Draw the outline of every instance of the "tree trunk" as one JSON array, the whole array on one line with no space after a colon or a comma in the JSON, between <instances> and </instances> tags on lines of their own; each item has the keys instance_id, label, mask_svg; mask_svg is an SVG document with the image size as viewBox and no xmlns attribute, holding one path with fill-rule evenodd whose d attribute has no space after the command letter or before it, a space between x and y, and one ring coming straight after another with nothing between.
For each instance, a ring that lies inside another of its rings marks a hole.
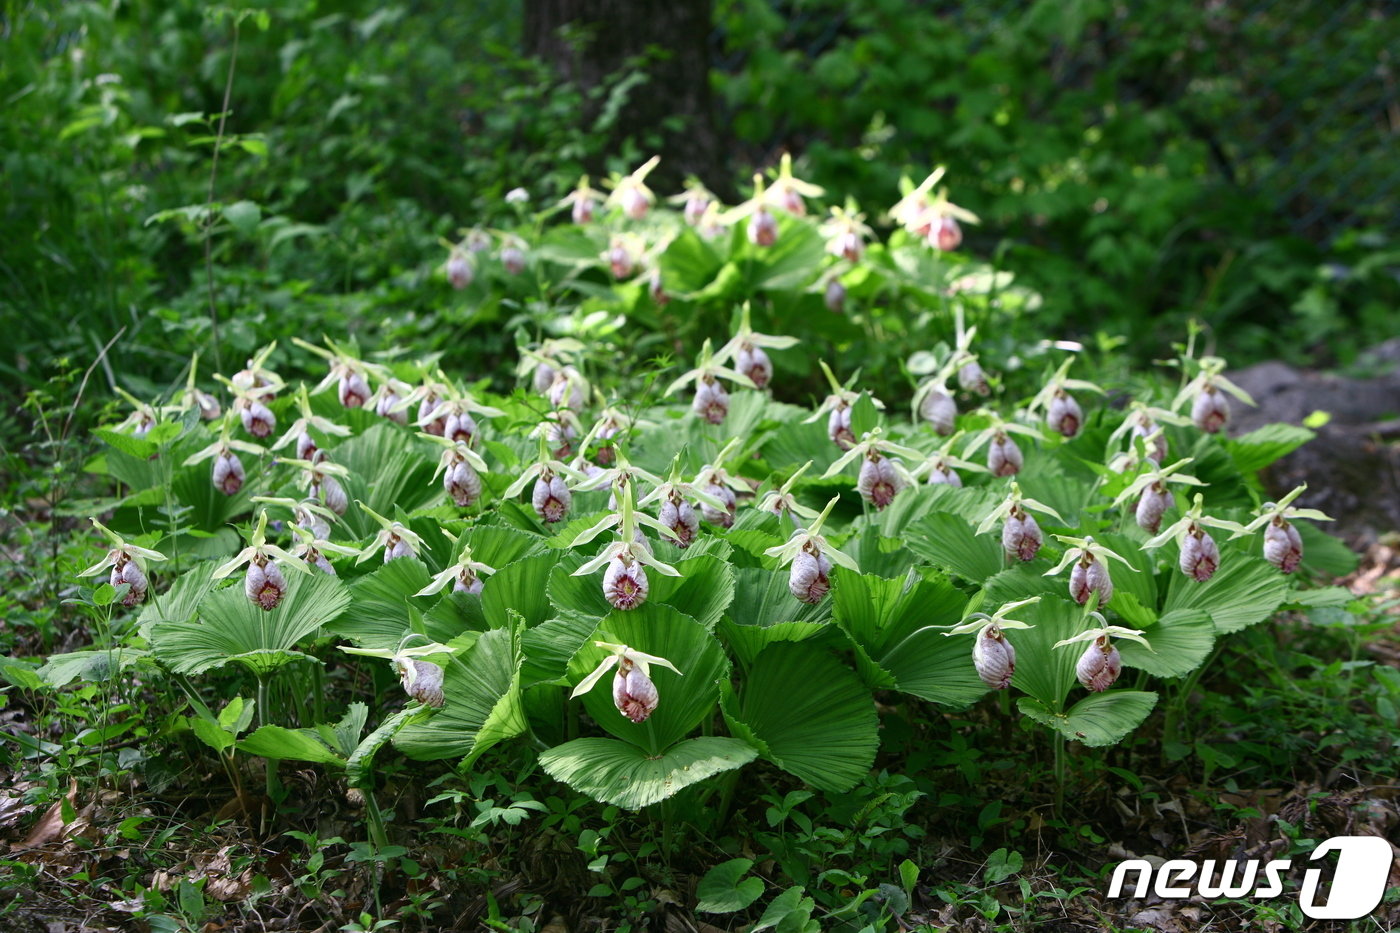
<instances>
[{"instance_id":1,"label":"tree trunk","mask_svg":"<svg viewBox=\"0 0 1400 933\"><path fill-rule=\"evenodd\" d=\"M714 119L709 83L712 0L526 0L524 13L523 50L552 64L562 78L588 90L633 67L638 56L647 81L631 90L609 138L608 154L616 153L629 136L643 148L641 159L657 153L663 161L647 182L660 193L678 191L685 176L692 173L722 196L732 189L726 147ZM600 110L601 100L580 116L590 126ZM647 148L648 137L661 139L658 149ZM602 164L588 167L602 175Z\"/></svg>"}]
</instances>

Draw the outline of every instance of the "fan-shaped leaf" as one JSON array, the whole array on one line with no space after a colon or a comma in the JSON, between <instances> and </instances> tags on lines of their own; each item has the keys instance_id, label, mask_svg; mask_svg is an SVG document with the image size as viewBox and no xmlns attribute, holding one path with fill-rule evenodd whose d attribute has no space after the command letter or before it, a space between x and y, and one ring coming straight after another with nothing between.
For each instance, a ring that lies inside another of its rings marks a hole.
<instances>
[{"instance_id":1,"label":"fan-shaped leaf","mask_svg":"<svg viewBox=\"0 0 1400 933\"><path fill-rule=\"evenodd\" d=\"M1017 704L1021 713L1055 730L1066 738L1079 741L1088 746L1102 746L1116 744L1144 720L1156 704L1158 694L1141 691L1110 690L1085 696L1065 713L1059 713L1032 697L1021 697Z\"/></svg>"},{"instance_id":2,"label":"fan-shaped leaf","mask_svg":"<svg viewBox=\"0 0 1400 933\"><path fill-rule=\"evenodd\" d=\"M722 737L702 737L685 740L656 755L630 743L606 738L580 738L540 753L540 763L547 774L596 800L633 810L661 801L687 787L719 773L740 767L757 756L757 750L737 739Z\"/></svg>"}]
</instances>

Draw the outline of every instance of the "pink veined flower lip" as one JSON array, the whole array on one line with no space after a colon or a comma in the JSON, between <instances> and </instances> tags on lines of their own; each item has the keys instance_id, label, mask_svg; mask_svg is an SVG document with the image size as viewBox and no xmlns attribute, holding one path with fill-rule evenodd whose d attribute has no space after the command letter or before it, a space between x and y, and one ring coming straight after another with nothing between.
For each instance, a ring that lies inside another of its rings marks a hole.
<instances>
[{"instance_id":1,"label":"pink veined flower lip","mask_svg":"<svg viewBox=\"0 0 1400 933\"><path fill-rule=\"evenodd\" d=\"M740 346L735 358L737 371L749 378L759 389L765 388L771 380L773 372L771 360L762 348L749 345Z\"/></svg>"},{"instance_id":2,"label":"pink veined flower lip","mask_svg":"<svg viewBox=\"0 0 1400 933\"><path fill-rule=\"evenodd\" d=\"M1147 458L1154 461L1159 465L1166 461L1168 453L1168 443L1164 435L1158 435L1154 442L1148 444L1146 450ZM1145 444L1147 438L1158 429L1155 424L1148 424L1136 423L1131 430L1131 437L1143 437Z\"/></svg>"},{"instance_id":3,"label":"pink veined flower lip","mask_svg":"<svg viewBox=\"0 0 1400 933\"><path fill-rule=\"evenodd\" d=\"M1225 394L1213 386L1207 385L1198 393L1193 402L1191 415L1193 423L1200 429L1209 433L1217 433L1224 427L1230 417L1230 407Z\"/></svg>"},{"instance_id":4,"label":"pink veined flower lip","mask_svg":"<svg viewBox=\"0 0 1400 933\"><path fill-rule=\"evenodd\" d=\"M723 423L729 411L730 398L728 393L717 379L703 378L696 382L695 394L691 406L693 411L708 423L717 425Z\"/></svg>"},{"instance_id":5,"label":"pink veined flower lip","mask_svg":"<svg viewBox=\"0 0 1400 933\"><path fill-rule=\"evenodd\" d=\"M1051 428L1067 438L1075 438L1082 427L1083 417L1082 411L1075 398L1062 391L1052 397L1047 414L1047 421Z\"/></svg>"},{"instance_id":6,"label":"pink veined flower lip","mask_svg":"<svg viewBox=\"0 0 1400 933\"><path fill-rule=\"evenodd\" d=\"M1264 544L1263 551L1265 560L1285 573L1292 573L1299 565L1303 552L1303 542L1296 527L1285 519L1275 518L1264 528Z\"/></svg>"},{"instance_id":7,"label":"pink veined flower lip","mask_svg":"<svg viewBox=\"0 0 1400 933\"><path fill-rule=\"evenodd\" d=\"M726 528L733 526L736 509L736 498L733 490L721 484L712 482L704 488L704 492L724 503L726 507L724 512L702 502L701 507L702 516L707 522Z\"/></svg>"},{"instance_id":8,"label":"pink veined flower lip","mask_svg":"<svg viewBox=\"0 0 1400 933\"><path fill-rule=\"evenodd\" d=\"M144 600L147 592L148 582L140 567L132 560L124 555L119 556L109 575L109 582L114 588L125 584L130 587L122 600L123 606L132 607Z\"/></svg>"},{"instance_id":9,"label":"pink veined flower lip","mask_svg":"<svg viewBox=\"0 0 1400 933\"><path fill-rule=\"evenodd\" d=\"M572 503L572 494L560 476L550 475L537 478L532 495L532 505L541 519L547 523L556 523L565 517Z\"/></svg>"},{"instance_id":10,"label":"pink veined flower lip","mask_svg":"<svg viewBox=\"0 0 1400 933\"><path fill-rule=\"evenodd\" d=\"M359 408L363 407L372 394L364 377L355 371L340 376L338 392L342 405L347 408Z\"/></svg>"},{"instance_id":11,"label":"pink veined flower lip","mask_svg":"<svg viewBox=\"0 0 1400 933\"><path fill-rule=\"evenodd\" d=\"M383 559L385 563L395 559L415 556L415 550L409 541L396 535L391 535L385 545Z\"/></svg>"},{"instance_id":12,"label":"pink veined flower lip","mask_svg":"<svg viewBox=\"0 0 1400 933\"><path fill-rule=\"evenodd\" d=\"M245 579L245 595L256 605L265 611L269 611L275 608L281 603L286 591L287 583L280 569L275 563L264 559L255 559L249 563Z\"/></svg>"},{"instance_id":13,"label":"pink veined flower lip","mask_svg":"<svg viewBox=\"0 0 1400 933\"><path fill-rule=\"evenodd\" d=\"M805 548L797 553L791 566L789 584L790 592L800 601L812 604L818 603L829 593L832 565L827 558L819 553L814 554Z\"/></svg>"},{"instance_id":14,"label":"pink veined flower lip","mask_svg":"<svg viewBox=\"0 0 1400 933\"><path fill-rule=\"evenodd\" d=\"M945 463L939 462L930 470L927 482L930 485L936 485L943 484L959 488L963 486L962 480L957 472L949 467Z\"/></svg>"},{"instance_id":15,"label":"pink veined flower lip","mask_svg":"<svg viewBox=\"0 0 1400 933\"><path fill-rule=\"evenodd\" d=\"M1043 544L1043 535L1035 519L1028 513L1017 507L1008 516L1003 529L1002 542L1004 551L1009 555L1022 561L1031 561L1036 555Z\"/></svg>"},{"instance_id":16,"label":"pink veined flower lip","mask_svg":"<svg viewBox=\"0 0 1400 933\"><path fill-rule=\"evenodd\" d=\"M609 562L604 575L602 587L606 599L614 607L623 611L635 609L645 601L649 592L649 583L643 567L639 562L629 560L618 554Z\"/></svg>"},{"instance_id":17,"label":"pink veined flower lip","mask_svg":"<svg viewBox=\"0 0 1400 933\"><path fill-rule=\"evenodd\" d=\"M981 680L989 687L1000 690L1009 687L1015 668L1015 652L1013 647L1001 632L993 626L978 634L973 649L974 665Z\"/></svg>"},{"instance_id":18,"label":"pink veined flower lip","mask_svg":"<svg viewBox=\"0 0 1400 933\"><path fill-rule=\"evenodd\" d=\"M984 396L990 394L990 387L987 383L985 373L979 363L973 360L960 367L958 371L958 379L960 387L965 391L973 392Z\"/></svg>"},{"instance_id":19,"label":"pink veined flower lip","mask_svg":"<svg viewBox=\"0 0 1400 933\"><path fill-rule=\"evenodd\" d=\"M1136 507L1135 516L1138 525L1150 533L1155 535L1159 530L1163 514L1173 503L1173 496L1162 483L1154 483L1142 492Z\"/></svg>"},{"instance_id":20,"label":"pink veined flower lip","mask_svg":"<svg viewBox=\"0 0 1400 933\"><path fill-rule=\"evenodd\" d=\"M688 548L693 541L698 531L699 520L692 505L684 499L669 498L661 504L658 520L676 533L677 537L674 542L680 549Z\"/></svg>"},{"instance_id":21,"label":"pink veined flower lip","mask_svg":"<svg viewBox=\"0 0 1400 933\"><path fill-rule=\"evenodd\" d=\"M752 244L762 247L767 247L774 244L778 236L778 228L776 220L766 207L760 206L754 212L749 219L746 229L746 235Z\"/></svg>"},{"instance_id":22,"label":"pink veined flower lip","mask_svg":"<svg viewBox=\"0 0 1400 933\"><path fill-rule=\"evenodd\" d=\"M659 700L659 696L655 685L645 673L629 659L623 658L620 662L613 681L613 697L615 706L622 714L635 723L642 723L656 710Z\"/></svg>"},{"instance_id":23,"label":"pink veined flower lip","mask_svg":"<svg viewBox=\"0 0 1400 933\"><path fill-rule=\"evenodd\" d=\"M839 313L843 311L847 295L847 290L844 284L837 278L832 278L827 284L823 297L824 303L828 310L834 313Z\"/></svg>"},{"instance_id":24,"label":"pink veined flower lip","mask_svg":"<svg viewBox=\"0 0 1400 933\"><path fill-rule=\"evenodd\" d=\"M1118 679L1122 665L1120 653L1116 647L1112 646L1107 637L1101 637L1089 645L1078 661L1076 667L1076 675L1080 683L1091 692L1104 692Z\"/></svg>"},{"instance_id":25,"label":"pink veined flower lip","mask_svg":"<svg viewBox=\"0 0 1400 933\"><path fill-rule=\"evenodd\" d=\"M212 470L212 481L214 486L224 494L230 496L237 494L242 488L245 478L244 468L238 457L231 451L225 450L215 458Z\"/></svg>"},{"instance_id":26,"label":"pink veined flower lip","mask_svg":"<svg viewBox=\"0 0 1400 933\"><path fill-rule=\"evenodd\" d=\"M1206 582L1214 575L1219 565L1220 555L1218 547L1210 535L1198 526L1193 525L1183 540L1180 548L1179 567L1181 571L1199 582Z\"/></svg>"},{"instance_id":27,"label":"pink veined flower lip","mask_svg":"<svg viewBox=\"0 0 1400 933\"><path fill-rule=\"evenodd\" d=\"M453 585L454 592L463 592L473 595L480 595L484 588L484 581L469 567L463 567L454 580Z\"/></svg>"},{"instance_id":28,"label":"pink veined flower lip","mask_svg":"<svg viewBox=\"0 0 1400 933\"><path fill-rule=\"evenodd\" d=\"M851 411L848 405L842 403L832 410L828 417L828 437L843 451L851 449L855 443L855 438L851 426Z\"/></svg>"},{"instance_id":29,"label":"pink veined flower lip","mask_svg":"<svg viewBox=\"0 0 1400 933\"><path fill-rule=\"evenodd\" d=\"M407 411L394 409L400 402L399 396L392 391L388 391L377 401L375 409L376 414L401 425L407 424L408 416Z\"/></svg>"},{"instance_id":30,"label":"pink veined flower lip","mask_svg":"<svg viewBox=\"0 0 1400 933\"><path fill-rule=\"evenodd\" d=\"M960 226L953 217L946 215L939 215L931 221L928 232L928 241L930 245L943 252L950 252L956 250L962 243L962 234Z\"/></svg>"},{"instance_id":31,"label":"pink veined flower lip","mask_svg":"<svg viewBox=\"0 0 1400 933\"><path fill-rule=\"evenodd\" d=\"M510 275L519 275L525 269L526 259L523 249L513 246L509 246L501 250L500 257L503 266Z\"/></svg>"},{"instance_id":32,"label":"pink veined flower lip","mask_svg":"<svg viewBox=\"0 0 1400 933\"><path fill-rule=\"evenodd\" d=\"M1080 560L1076 561L1071 570L1069 586L1070 594L1080 606L1085 604L1092 593L1099 592L1099 606L1107 604L1113 596L1113 585L1106 566L1091 554L1086 554Z\"/></svg>"},{"instance_id":33,"label":"pink veined flower lip","mask_svg":"<svg viewBox=\"0 0 1400 933\"><path fill-rule=\"evenodd\" d=\"M443 689L444 671L441 667L428 661L411 658L398 662L402 684L408 695L429 707L440 708L446 703Z\"/></svg>"},{"instance_id":34,"label":"pink veined flower lip","mask_svg":"<svg viewBox=\"0 0 1400 933\"><path fill-rule=\"evenodd\" d=\"M240 418L245 429L253 437L261 439L269 437L274 432L276 421L275 417L267 406L258 400L248 400L240 409Z\"/></svg>"},{"instance_id":35,"label":"pink veined flower lip","mask_svg":"<svg viewBox=\"0 0 1400 933\"><path fill-rule=\"evenodd\" d=\"M892 502L902 485L901 481L890 460L882 456L863 460L859 473L857 487L862 497L878 510L882 510Z\"/></svg>"},{"instance_id":36,"label":"pink veined flower lip","mask_svg":"<svg viewBox=\"0 0 1400 933\"><path fill-rule=\"evenodd\" d=\"M1019 473L1023 465L1023 456L1017 444L1007 435L999 432L993 439L989 447L988 458L988 469L996 476L1002 477L1015 475Z\"/></svg>"},{"instance_id":37,"label":"pink veined flower lip","mask_svg":"<svg viewBox=\"0 0 1400 933\"><path fill-rule=\"evenodd\" d=\"M938 434L946 436L951 434L955 427L957 409L955 401L945 392L933 388L921 400L919 409L921 417L932 425Z\"/></svg>"},{"instance_id":38,"label":"pink veined flower lip","mask_svg":"<svg viewBox=\"0 0 1400 933\"><path fill-rule=\"evenodd\" d=\"M471 263L466 254L458 250L454 249L446 262L445 271L449 282L454 289L461 290L466 288L471 282L473 278L473 271Z\"/></svg>"},{"instance_id":39,"label":"pink veined flower lip","mask_svg":"<svg viewBox=\"0 0 1400 933\"><path fill-rule=\"evenodd\" d=\"M482 485L480 477L472 466L464 460L456 460L446 471L444 477L444 487L458 507L470 507L480 496Z\"/></svg>"}]
</instances>

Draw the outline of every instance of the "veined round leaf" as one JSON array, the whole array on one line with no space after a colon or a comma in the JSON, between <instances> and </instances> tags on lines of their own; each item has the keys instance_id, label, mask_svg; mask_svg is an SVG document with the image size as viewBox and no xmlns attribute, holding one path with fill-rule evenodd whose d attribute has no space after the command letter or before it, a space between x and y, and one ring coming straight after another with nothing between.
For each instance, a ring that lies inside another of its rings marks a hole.
<instances>
[{"instance_id":1,"label":"veined round leaf","mask_svg":"<svg viewBox=\"0 0 1400 933\"><path fill-rule=\"evenodd\" d=\"M194 618L200 603L214 586L212 575L217 566L212 562L203 562L180 576L166 593L146 603L139 617L139 623L143 636L149 640L151 626L160 621L188 621Z\"/></svg>"},{"instance_id":2,"label":"veined round leaf","mask_svg":"<svg viewBox=\"0 0 1400 933\"><path fill-rule=\"evenodd\" d=\"M1155 570L1155 557L1140 547L1146 533L1134 525L1135 534L1131 536L1109 533L1095 535L1095 540L1126 559L1136 572L1116 560L1108 559L1107 564L1115 591L1114 600L1121 593L1131 594L1137 601L1139 607L1154 611L1159 603ZM1067 577L1067 572L1056 578L1063 584ZM1164 524L1174 520L1170 512L1168 517L1163 520ZM1108 608L1118 609L1111 600ZM1134 608L1125 602L1130 613Z\"/></svg>"},{"instance_id":3,"label":"veined round leaf","mask_svg":"<svg viewBox=\"0 0 1400 933\"><path fill-rule=\"evenodd\" d=\"M1301 520L1293 523L1298 530L1304 546L1301 564L1305 569L1331 577L1345 576L1356 570L1360 557L1341 541L1310 521Z\"/></svg>"},{"instance_id":4,"label":"veined round leaf","mask_svg":"<svg viewBox=\"0 0 1400 933\"><path fill-rule=\"evenodd\" d=\"M408 513L446 498L441 485L433 480L433 466L440 451L398 426L381 420L358 435L336 445L330 453L330 460L347 468L351 475L342 481L351 504L358 499L379 514L393 517L396 508ZM362 540L378 532L379 527L370 516L352 504L341 520L352 535ZM356 411L348 410L337 413L332 419L344 424Z\"/></svg>"},{"instance_id":5,"label":"veined round leaf","mask_svg":"<svg viewBox=\"0 0 1400 933\"><path fill-rule=\"evenodd\" d=\"M521 657L516 632L509 627L485 632L457 662L445 664L443 689L447 703L427 721L407 723L392 740L407 756L421 760L435 760L464 756L468 764L492 745L506 738L521 734L529 727L522 708L520 679Z\"/></svg>"},{"instance_id":6,"label":"veined round leaf","mask_svg":"<svg viewBox=\"0 0 1400 933\"><path fill-rule=\"evenodd\" d=\"M1169 612L1152 624L1143 627L1142 635L1151 643L1152 651L1128 639L1116 640L1124 665L1143 670L1153 675L1168 678L1184 676L1199 667L1209 655L1214 646L1216 635L1215 627L1206 611L1188 609Z\"/></svg>"},{"instance_id":7,"label":"veined round leaf","mask_svg":"<svg viewBox=\"0 0 1400 933\"><path fill-rule=\"evenodd\" d=\"M577 702L583 702L594 721L613 734L657 754L682 738L712 713L718 699L719 681L728 675L729 661L720 643L697 622L674 608L649 602L630 612L613 611L600 622L592 637L578 651L567 669L570 684L578 683L604 661L609 652L593 645L594 640L625 645L644 653L668 659L682 674L678 675L661 665L652 665L650 674L659 696L657 709L642 723L633 723L614 706L612 694L613 674L608 674Z\"/></svg>"},{"instance_id":8,"label":"veined round leaf","mask_svg":"<svg viewBox=\"0 0 1400 933\"><path fill-rule=\"evenodd\" d=\"M775 641L799 641L820 634L828 627L832 611L832 601L828 599L816 604L802 602L793 597L788 587L788 570L743 567L734 571L735 597L727 609L719 631L744 665L750 664L765 646Z\"/></svg>"},{"instance_id":9,"label":"veined round leaf","mask_svg":"<svg viewBox=\"0 0 1400 933\"><path fill-rule=\"evenodd\" d=\"M1088 746L1102 746L1116 744L1144 720L1156 704L1158 694L1144 691L1111 690L1086 696L1065 713L1057 713L1033 697L1023 697L1018 700L1018 708L1022 714L1055 730L1068 739L1079 741Z\"/></svg>"},{"instance_id":10,"label":"veined round leaf","mask_svg":"<svg viewBox=\"0 0 1400 933\"><path fill-rule=\"evenodd\" d=\"M976 535L973 525L959 516L945 512L933 512L911 524L906 531L906 543L918 556L931 562L941 570L948 571L979 585L1003 569L1005 561L999 532Z\"/></svg>"},{"instance_id":11,"label":"veined round leaf","mask_svg":"<svg viewBox=\"0 0 1400 933\"><path fill-rule=\"evenodd\" d=\"M967 636L944 637L943 631L961 621L968 599L945 579L887 579L870 575L851 575L846 575L834 593L835 621L858 648L858 667L868 684L876 687L893 686L902 691L941 704L962 707L976 701L988 690L978 677L971 659L972 640Z\"/></svg>"},{"instance_id":12,"label":"veined round leaf","mask_svg":"<svg viewBox=\"0 0 1400 933\"><path fill-rule=\"evenodd\" d=\"M497 626L505 624L509 610L514 610L522 616L527 627L535 626L555 614L546 591L551 572L560 565L561 557L557 552L546 552L514 561L485 578L481 595L482 609L490 625Z\"/></svg>"},{"instance_id":13,"label":"veined round leaf","mask_svg":"<svg viewBox=\"0 0 1400 933\"><path fill-rule=\"evenodd\" d=\"M745 909L762 895L765 887L763 880L757 877L743 878L754 864L750 858L736 858L719 864L710 869L698 883L696 893L698 899L697 910L710 913L729 913Z\"/></svg>"},{"instance_id":14,"label":"veined round leaf","mask_svg":"<svg viewBox=\"0 0 1400 933\"><path fill-rule=\"evenodd\" d=\"M807 644L781 643L768 646L758 657L745 678L737 709L724 709L727 722L739 721L762 741L767 759L820 790L845 791L859 783L868 772L878 747L878 720L872 697L854 673L831 654Z\"/></svg>"},{"instance_id":15,"label":"veined round leaf","mask_svg":"<svg viewBox=\"0 0 1400 933\"><path fill-rule=\"evenodd\" d=\"M350 589L336 577L316 572L310 574L288 573L288 588L280 605L269 612L256 607L246 596L241 585L230 586L208 595L200 604L197 621L161 621L152 626L153 647L156 657L177 673L196 674L236 660L263 674L304 656L293 648L304 639L320 632L322 626L334 620L351 603Z\"/></svg>"},{"instance_id":16,"label":"veined round leaf","mask_svg":"<svg viewBox=\"0 0 1400 933\"><path fill-rule=\"evenodd\" d=\"M1056 648L1054 643L1074 636L1091 627L1094 623L1085 620L1083 608L1067 600L1056 597L1045 597L1038 603L1021 608L1015 615L1034 627L1027 629L1008 630L1004 633L1015 649L1016 661L1012 685L1036 699L1048 710L1060 709L1077 681L1075 668L1084 646L1072 645Z\"/></svg>"},{"instance_id":17,"label":"veined round leaf","mask_svg":"<svg viewBox=\"0 0 1400 933\"><path fill-rule=\"evenodd\" d=\"M1252 556L1233 546L1223 547L1219 568L1211 579L1203 583L1181 574L1173 574L1169 592L1164 606L1164 614L1175 610L1200 609L1209 614L1219 634L1234 632L1266 620L1287 600L1289 588L1288 577L1261 558Z\"/></svg>"},{"instance_id":18,"label":"veined round leaf","mask_svg":"<svg viewBox=\"0 0 1400 933\"><path fill-rule=\"evenodd\" d=\"M522 666L522 685L527 688L543 683L563 681L570 661L578 650L591 639L597 627L597 620L581 617L570 617L563 619L552 619L526 629L522 636L522 644L525 659Z\"/></svg>"},{"instance_id":19,"label":"veined round leaf","mask_svg":"<svg viewBox=\"0 0 1400 933\"><path fill-rule=\"evenodd\" d=\"M739 740L725 737L700 737L682 741L658 754L653 754L631 743L605 738L580 738L540 753L540 763L547 774L598 801L633 810L661 801L687 787L714 775L740 767L757 757L757 750Z\"/></svg>"},{"instance_id":20,"label":"veined round leaf","mask_svg":"<svg viewBox=\"0 0 1400 933\"><path fill-rule=\"evenodd\" d=\"M352 600L340 617L327 630L350 640L360 647L378 650L397 650L409 626L408 611L411 596L428 585L430 579L427 567L417 558L403 557L382 564L363 576L353 580L349 585ZM437 600L433 597L419 601L420 606Z\"/></svg>"}]
</instances>

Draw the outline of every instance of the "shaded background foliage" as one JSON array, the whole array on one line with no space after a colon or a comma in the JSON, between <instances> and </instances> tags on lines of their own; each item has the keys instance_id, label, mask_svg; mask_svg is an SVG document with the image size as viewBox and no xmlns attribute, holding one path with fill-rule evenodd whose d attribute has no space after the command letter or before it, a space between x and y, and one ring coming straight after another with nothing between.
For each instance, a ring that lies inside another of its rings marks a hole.
<instances>
[{"instance_id":1,"label":"shaded background foliage","mask_svg":"<svg viewBox=\"0 0 1400 933\"><path fill-rule=\"evenodd\" d=\"M1400 260L1392 195L1400 176L1391 154L1400 118L1392 57L1400 36L1395 2L1007 2L999 4L732 0L678 3L675 17L655 22L643 5L585 0L470 5L293 0L253 4L254 14L199 2L8 3L0 29L0 147L3 157L0 317L11 340L0 361L8 387L40 384L63 356L84 364L123 326L106 375L134 385L172 379L192 349L209 343L211 300L223 325L217 350L232 360L270 338L322 330L354 334L374 348L409 339L474 372L489 372L507 348L512 309L457 307L435 271L443 256L439 238L504 217L503 192L524 184L541 204L564 194L584 171L629 169L659 150L674 183L684 168L722 191L791 150L804 175L878 216L897 196L897 179L947 163L955 199L984 216L969 242L1045 297L1024 327L1055 338L1104 332L1128 336L1127 352L1151 357L1191 314L1205 319L1237 362L1273 355L1336 364L1395 329ZM210 145L236 48L226 139L210 197ZM713 23L704 48L677 24L683 17ZM212 281L202 266L208 234Z\"/></svg>"}]
</instances>

